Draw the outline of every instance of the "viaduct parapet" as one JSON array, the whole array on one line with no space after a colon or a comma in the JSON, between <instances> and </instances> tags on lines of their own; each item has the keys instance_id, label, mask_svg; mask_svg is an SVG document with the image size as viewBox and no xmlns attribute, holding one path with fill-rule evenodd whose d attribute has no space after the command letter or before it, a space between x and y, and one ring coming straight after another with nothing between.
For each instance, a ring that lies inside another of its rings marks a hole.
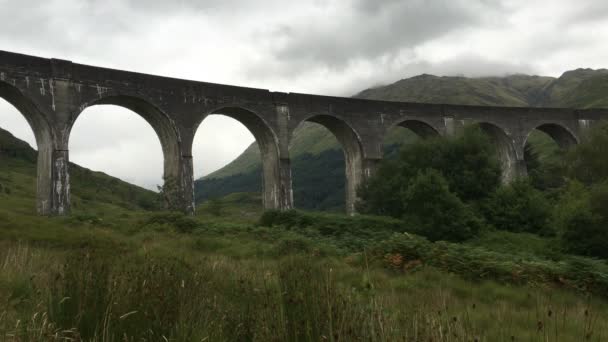
<instances>
[{"instance_id":1,"label":"viaduct parapet","mask_svg":"<svg viewBox=\"0 0 608 342\"><path fill-rule=\"evenodd\" d=\"M580 141L589 127L599 120L608 119L608 109L588 109L497 107L429 104L381 101L291 93L272 92L267 90L177 79L79 64L64 60L42 58L9 52L0 51L0 96L16 107L24 116L33 130L39 151L37 178L37 211L43 215L60 215L70 213L69 145L71 129L83 110L94 105L110 104L125 107L140 115L153 127L161 143L164 159L164 177L170 197L169 206L189 213L194 213L192 146L197 128L209 114L222 114L236 119L249 129L259 144L263 167L263 202L266 209L288 209L293 207L289 146L294 130L305 121L321 124L334 134L343 147L346 164L346 204L348 213L354 212L357 186L373 172L382 155L383 140L389 129L395 126L405 126L421 136L450 135L467 123L476 123L493 138L498 147L505 181L525 175L524 147L528 136L535 128L545 132L564 148Z\"/></svg>"}]
</instances>

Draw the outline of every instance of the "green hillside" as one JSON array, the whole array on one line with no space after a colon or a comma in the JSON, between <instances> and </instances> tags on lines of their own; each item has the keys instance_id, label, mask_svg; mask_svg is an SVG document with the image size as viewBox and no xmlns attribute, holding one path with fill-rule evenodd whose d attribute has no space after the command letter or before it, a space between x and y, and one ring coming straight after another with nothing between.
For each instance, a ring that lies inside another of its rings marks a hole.
<instances>
[{"instance_id":1,"label":"green hillside","mask_svg":"<svg viewBox=\"0 0 608 342\"><path fill-rule=\"evenodd\" d=\"M70 164L71 185L72 193L72 207L75 213L82 213L92 211L104 211L115 212L136 209L154 209L158 207L157 195L153 192L128 183L100 172L92 171L74 164ZM7 131L0 129L0 209L0 214L3 210L13 213L15 209L24 214L33 213L35 209L36 163L38 153L26 143L16 138Z\"/></svg>"},{"instance_id":2,"label":"green hillside","mask_svg":"<svg viewBox=\"0 0 608 342\"><path fill-rule=\"evenodd\" d=\"M369 99L434 103L509 106L543 106L589 108L594 107L608 107L608 70L578 69L566 72L560 78L522 75L514 75L503 77L470 78L462 77L439 77L431 75L423 75L401 80L389 85L367 89L354 96ZM319 124L305 123L295 132L290 151L291 157L294 188L294 199L297 207L311 209L340 209L343 205L344 178L343 173L343 158L339 144L332 134ZM261 189L261 174L259 150L255 142L237 158L223 168L195 182L196 201L202 201L214 197L220 197L233 192L255 192ZM388 154L402 144L416 139L415 135L408 130L397 128L390 133L385 144ZM537 146L537 150L551 149L552 141L543 134L535 134L531 139L531 144ZM311 198L310 194L315 194L315 200Z\"/></svg>"}]
</instances>

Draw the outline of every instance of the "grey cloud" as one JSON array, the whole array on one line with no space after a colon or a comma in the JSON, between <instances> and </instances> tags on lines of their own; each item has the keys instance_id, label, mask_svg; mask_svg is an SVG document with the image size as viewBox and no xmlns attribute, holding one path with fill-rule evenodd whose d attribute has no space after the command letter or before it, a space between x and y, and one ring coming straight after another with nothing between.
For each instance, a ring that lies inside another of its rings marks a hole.
<instances>
[{"instance_id":1,"label":"grey cloud","mask_svg":"<svg viewBox=\"0 0 608 342\"><path fill-rule=\"evenodd\" d=\"M576 25L581 23L585 23L601 21L608 21L608 3L604 0L589 0L582 3L577 3L578 5L566 18L565 23L572 25Z\"/></svg>"},{"instance_id":2,"label":"grey cloud","mask_svg":"<svg viewBox=\"0 0 608 342\"><path fill-rule=\"evenodd\" d=\"M306 18L299 22L286 24L270 32L267 39L286 43L278 46L273 52L276 59L288 64L305 62L309 64L322 65L336 69L344 68L350 61L358 59L369 59L384 55L391 54L441 36L456 30L482 24L485 13L494 11L500 7L496 4L483 1L470 2L441 0L427 1L420 0L400 1L393 0L381 2L358 0L335 13L327 13L333 17L313 18Z\"/></svg>"},{"instance_id":3,"label":"grey cloud","mask_svg":"<svg viewBox=\"0 0 608 342\"><path fill-rule=\"evenodd\" d=\"M255 0L176 0L172 1L160 0L126 0L126 2L131 9L139 11L167 13L182 12L210 14L227 13L234 15L238 13L250 13L249 10L259 11L263 11L267 8L285 4L285 2L274 0L266 0L263 4ZM88 0L91 2L97 2L97 0Z\"/></svg>"},{"instance_id":4,"label":"grey cloud","mask_svg":"<svg viewBox=\"0 0 608 342\"><path fill-rule=\"evenodd\" d=\"M366 88L384 85L396 82L400 79L407 78L423 74L430 74L438 76L460 76L477 78L479 77L502 76L517 74L525 74L534 75L538 72L532 65L523 63L513 63L502 61L492 60L473 54L462 55L437 63L433 63L426 61L416 61L395 67L384 65L378 68L378 72L372 76L353 79L343 88L345 91L344 96L350 96L359 92Z\"/></svg>"}]
</instances>

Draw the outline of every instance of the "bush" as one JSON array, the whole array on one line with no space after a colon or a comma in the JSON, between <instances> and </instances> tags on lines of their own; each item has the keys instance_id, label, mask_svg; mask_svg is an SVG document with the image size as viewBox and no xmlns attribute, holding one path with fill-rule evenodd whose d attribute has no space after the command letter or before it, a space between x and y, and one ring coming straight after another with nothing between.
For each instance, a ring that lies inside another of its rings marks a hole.
<instances>
[{"instance_id":1,"label":"bush","mask_svg":"<svg viewBox=\"0 0 608 342\"><path fill-rule=\"evenodd\" d=\"M334 245L341 249L348 251L361 251L373 243L380 241L389 237L395 232L413 231L401 220L391 218L360 215L352 217L342 215L301 212L295 210L285 211L271 210L264 213L260 218L259 225L267 227L275 226L298 233L319 243L329 242L328 245Z\"/></svg>"},{"instance_id":2,"label":"bush","mask_svg":"<svg viewBox=\"0 0 608 342\"><path fill-rule=\"evenodd\" d=\"M448 189L447 181L440 173L434 170L428 170L418 174L412 181L403 195L404 209L404 220L416 228L417 232L432 241L442 240L451 241L463 241L478 234L482 225L479 219L459 198Z\"/></svg>"},{"instance_id":3,"label":"bush","mask_svg":"<svg viewBox=\"0 0 608 342\"><path fill-rule=\"evenodd\" d=\"M574 147L567 155L568 173L570 177L578 180L586 184L590 184L597 183L608 180L608 123L604 122L595 126L591 131L587 139L582 143Z\"/></svg>"},{"instance_id":4,"label":"bush","mask_svg":"<svg viewBox=\"0 0 608 342\"><path fill-rule=\"evenodd\" d=\"M541 191L537 190L526 180L518 180L508 185L501 187L482 204L482 211L488 223L489 223L497 229L515 232L525 232L534 233L542 235L551 235L552 231L548 226L551 210L549 203Z\"/></svg>"},{"instance_id":5,"label":"bush","mask_svg":"<svg viewBox=\"0 0 608 342\"><path fill-rule=\"evenodd\" d=\"M377 244L370 251L371 257L386 263L386 257L400 255L404 260L413 261L457 274L469 279L491 279L502 282L543 286L550 285L597 293L605 296L608 291L608 265L601 261L576 257L568 257L558 261L551 261L531 256L523 257L510 254L493 252L482 248L446 242L440 242L432 243L422 237L411 234L394 234L392 237ZM387 267L393 267L388 263Z\"/></svg>"},{"instance_id":6,"label":"bush","mask_svg":"<svg viewBox=\"0 0 608 342\"><path fill-rule=\"evenodd\" d=\"M152 226L157 227L160 225L169 225L175 228L176 231L180 233L191 233L200 225L194 218L187 216L182 213L178 212L165 212L151 215L148 219L144 221L143 226Z\"/></svg>"},{"instance_id":7,"label":"bush","mask_svg":"<svg viewBox=\"0 0 608 342\"><path fill-rule=\"evenodd\" d=\"M441 137L425 140L403 147L398 160L386 160L381 163L376 174L361 186L358 193L361 199L358 205L359 212L397 217L403 216L404 210L401 192L406 191L411 179L415 177L420 171L431 169L439 171L445 179L451 191L465 202L477 200L487 197L499 186L501 173L500 166L494 147L489 138L478 127L468 127L458 136L453 138Z\"/></svg>"},{"instance_id":8,"label":"bush","mask_svg":"<svg viewBox=\"0 0 608 342\"><path fill-rule=\"evenodd\" d=\"M562 222L563 230L562 239L565 249L569 252L581 255L604 258L608 258L608 181L589 188L588 193L580 197L578 201L571 202L569 207L567 213L562 216Z\"/></svg>"}]
</instances>

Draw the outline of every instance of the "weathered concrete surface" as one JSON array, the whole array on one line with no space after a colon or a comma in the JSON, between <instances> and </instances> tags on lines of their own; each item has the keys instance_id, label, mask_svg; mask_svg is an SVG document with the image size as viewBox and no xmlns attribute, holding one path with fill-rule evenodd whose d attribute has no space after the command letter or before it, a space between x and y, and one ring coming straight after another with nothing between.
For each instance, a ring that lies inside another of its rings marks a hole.
<instances>
[{"instance_id":1,"label":"weathered concrete surface","mask_svg":"<svg viewBox=\"0 0 608 342\"><path fill-rule=\"evenodd\" d=\"M0 51L0 96L15 106L25 117L34 131L39 149L37 209L41 215L69 214L70 204L68 143L72 127L84 109L94 105L111 104L127 108L142 116L153 128L161 142L164 158L164 176L168 207L190 213L194 211L192 156L192 143L198 126L207 116L215 113L227 115L241 122L252 132L260 147L263 166L263 199L265 208L288 209L294 207L288 146L294 131L304 121L316 122L328 128L343 146L346 163L346 200L348 213L354 213L357 186L373 173L382 155L382 142L389 129L397 125L409 128L421 136L452 135L466 123L475 123L491 135L499 148L504 182L526 174L523 150L528 136L536 128L550 134L563 148L582 140L587 129L600 119L608 119L607 109L585 110L557 108L522 108L445 105L380 101L281 92L177 79L84 65L56 59L48 59Z\"/></svg>"}]
</instances>

